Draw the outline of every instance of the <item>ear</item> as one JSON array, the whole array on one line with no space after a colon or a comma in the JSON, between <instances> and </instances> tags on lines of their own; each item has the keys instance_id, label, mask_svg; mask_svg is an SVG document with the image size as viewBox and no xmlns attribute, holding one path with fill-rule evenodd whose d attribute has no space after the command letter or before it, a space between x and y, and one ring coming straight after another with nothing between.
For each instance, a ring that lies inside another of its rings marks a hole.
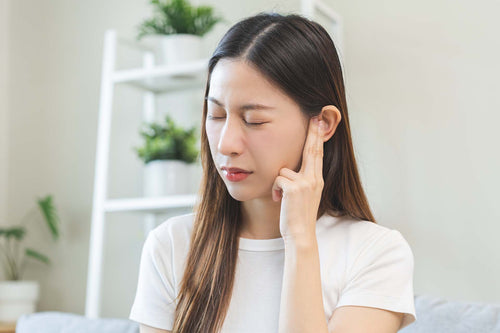
<instances>
[{"instance_id":1,"label":"ear","mask_svg":"<svg viewBox=\"0 0 500 333\"><path fill-rule=\"evenodd\" d=\"M326 129L323 132L323 141L325 142L329 140L333 135L336 131L337 127L341 120L341 114L337 107L331 105L327 105L323 107L319 116L319 119L323 120L326 125Z\"/></svg>"}]
</instances>

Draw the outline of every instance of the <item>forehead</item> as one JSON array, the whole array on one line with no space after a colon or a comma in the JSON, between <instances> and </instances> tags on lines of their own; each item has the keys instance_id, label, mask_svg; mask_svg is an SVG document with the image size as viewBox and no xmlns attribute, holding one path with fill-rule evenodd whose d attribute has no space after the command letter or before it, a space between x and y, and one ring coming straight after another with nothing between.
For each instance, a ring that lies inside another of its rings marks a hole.
<instances>
[{"instance_id":1,"label":"forehead","mask_svg":"<svg viewBox=\"0 0 500 333\"><path fill-rule=\"evenodd\" d=\"M250 102L266 104L273 103L279 104L286 103L294 103L289 96L285 94L282 90L263 75L251 64L244 61L224 58L218 62L211 73L209 95L215 98L226 105L233 103L243 103Z\"/></svg>"}]
</instances>

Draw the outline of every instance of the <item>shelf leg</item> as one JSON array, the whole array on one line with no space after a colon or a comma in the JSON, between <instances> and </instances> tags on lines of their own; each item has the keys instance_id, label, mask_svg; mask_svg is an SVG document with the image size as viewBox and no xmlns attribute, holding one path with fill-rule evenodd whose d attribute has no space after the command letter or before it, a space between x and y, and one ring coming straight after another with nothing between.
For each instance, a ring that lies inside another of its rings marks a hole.
<instances>
[{"instance_id":1,"label":"shelf leg","mask_svg":"<svg viewBox=\"0 0 500 333\"><path fill-rule=\"evenodd\" d=\"M105 203L107 196L109 152L111 129L112 103L113 99L113 74L115 67L116 43L116 32L113 30L108 30L105 34L104 43L99 112L95 168L94 187L92 217L90 235L89 254L86 299L85 316L89 318L99 318L100 312L101 287L105 229Z\"/></svg>"},{"instance_id":2,"label":"shelf leg","mask_svg":"<svg viewBox=\"0 0 500 333\"><path fill-rule=\"evenodd\" d=\"M155 93L147 91L143 93L143 120L148 123L156 121L156 106ZM152 229L153 230L156 226L156 214L152 213L146 213L144 220L144 233L146 237ZM147 70L153 68L155 64L155 58L153 52L143 52L143 68ZM143 176L143 196L148 196L146 182L146 177L148 176L144 171Z\"/></svg>"}]
</instances>

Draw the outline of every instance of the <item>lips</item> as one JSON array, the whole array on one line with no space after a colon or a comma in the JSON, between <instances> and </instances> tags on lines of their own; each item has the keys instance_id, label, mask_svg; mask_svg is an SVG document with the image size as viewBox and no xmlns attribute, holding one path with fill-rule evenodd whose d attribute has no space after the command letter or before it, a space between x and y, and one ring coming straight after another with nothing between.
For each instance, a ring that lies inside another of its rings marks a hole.
<instances>
[{"instance_id":1,"label":"lips","mask_svg":"<svg viewBox=\"0 0 500 333\"><path fill-rule=\"evenodd\" d=\"M229 173L251 173L253 172L244 169L232 167L222 167L222 170L224 170L228 172Z\"/></svg>"}]
</instances>

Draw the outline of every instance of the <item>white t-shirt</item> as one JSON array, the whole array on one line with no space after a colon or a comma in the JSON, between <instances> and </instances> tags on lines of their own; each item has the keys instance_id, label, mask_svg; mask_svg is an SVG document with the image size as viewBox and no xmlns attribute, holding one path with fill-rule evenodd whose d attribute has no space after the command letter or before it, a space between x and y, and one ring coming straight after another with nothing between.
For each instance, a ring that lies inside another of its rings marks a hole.
<instances>
[{"instance_id":1,"label":"white t-shirt","mask_svg":"<svg viewBox=\"0 0 500 333\"><path fill-rule=\"evenodd\" d=\"M325 214L316 222L316 232L319 253L325 320L329 320L335 308L346 305L355 305L379 308L404 313L402 328L417 320L414 304L413 281L414 259L411 248L400 232L368 221L356 220L349 217L335 217ZM239 252L231 301L221 332L254 333L278 332L279 311L285 253L284 238L268 239L254 239L240 238ZM194 219L194 213L169 218L149 233L143 247L136 296L129 316L131 320L160 329L172 330L175 307L174 301L180 288L184 265L187 256Z\"/></svg>"}]
</instances>

